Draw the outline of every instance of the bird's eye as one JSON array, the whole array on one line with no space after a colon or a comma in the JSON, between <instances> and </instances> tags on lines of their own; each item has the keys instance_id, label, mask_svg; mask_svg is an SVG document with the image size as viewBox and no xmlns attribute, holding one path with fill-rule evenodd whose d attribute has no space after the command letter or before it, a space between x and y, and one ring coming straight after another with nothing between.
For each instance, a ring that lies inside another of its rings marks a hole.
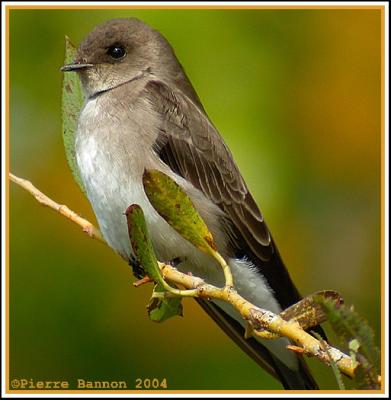
<instances>
[{"instance_id":1,"label":"bird's eye","mask_svg":"<svg viewBox=\"0 0 391 400\"><path fill-rule=\"evenodd\" d=\"M107 54L113 58L114 59L118 59L122 58L126 55L126 51L124 47L120 45L113 45L107 49Z\"/></svg>"}]
</instances>

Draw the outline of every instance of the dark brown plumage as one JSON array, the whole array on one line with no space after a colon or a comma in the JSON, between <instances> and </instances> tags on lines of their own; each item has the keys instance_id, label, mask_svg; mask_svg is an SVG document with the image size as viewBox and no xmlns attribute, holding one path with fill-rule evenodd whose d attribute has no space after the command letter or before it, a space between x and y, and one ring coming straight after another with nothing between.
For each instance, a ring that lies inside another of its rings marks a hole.
<instances>
[{"instance_id":1,"label":"dark brown plumage","mask_svg":"<svg viewBox=\"0 0 391 400\"><path fill-rule=\"evenodd\" d=\"M230 234L231 254L249 258L267 280L282 308L288 307L301 299L300 295L292 281L286 268L283 263L262 215L246 185L235 163L229 150L203 111L199 110L189 99L179 93L174 93L162 82L151 80L145 88L145 94L161 117L160 135L156 145L156 150L164 162L180 175L189 180L227 214L231 229L226 231ZM276 361L267 349L254 339L244 339L242 327L219 308L202 300L197 301L202 307L244 351L270 373L280 380L286 388L294 388L289 380L284 379L284 375L280 370L285 368ZM304 384L307 389L316 389L317 385L305 364L302 360L300 364L301 373L305 377Z\"/></svg>"}]
</instances>

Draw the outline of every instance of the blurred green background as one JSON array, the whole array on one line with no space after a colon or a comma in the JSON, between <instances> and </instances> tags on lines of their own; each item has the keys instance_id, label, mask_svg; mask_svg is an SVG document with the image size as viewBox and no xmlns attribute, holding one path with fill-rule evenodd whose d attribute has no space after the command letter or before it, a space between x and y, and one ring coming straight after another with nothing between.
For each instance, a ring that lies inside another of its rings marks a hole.
<instances>
[{"instance_id":1,"label":"blurred green background","mask_svg":"<svg viewBox=\"0 0 391 400\"><path fill-rule=\"evenodd\" d=\"M65 34L78 44L95 25L111 18L137 16L162 32L174 47L210 117L230 147L238 164L264 215L294 280L304 295L322 289L335 289L367 319L376 332L376 341L380 342L380 295L381 49L381 16L379 10L10 10L10 171L28 179L45 193L95 222L90 206L73 180L65 159L61 133L61 84ZM88 238L72 223L37 204L29 194L10 183L10 378L57 379L126 380L133 389L136 377L167 378L169 389L281 389L280 385L237 348L192 300L185 300L185 316L159 325L148 320L145 309L152 287L133 288L130 268L108 248ZM312 359L310 363L322 389L335 389L336 385L330 371Z\"/></svg>"}]
</instances>

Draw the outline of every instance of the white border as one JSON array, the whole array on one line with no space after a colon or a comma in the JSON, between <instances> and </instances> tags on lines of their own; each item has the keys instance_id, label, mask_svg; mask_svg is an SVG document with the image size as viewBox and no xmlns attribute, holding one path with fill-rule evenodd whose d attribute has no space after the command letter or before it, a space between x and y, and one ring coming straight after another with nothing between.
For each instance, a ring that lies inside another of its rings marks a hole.
<instances>
[{"instance_id":1,"label":"white border","mask_svg":"<svg viewBox=\"0 0 391 400\"><path fill-rule=\"evenodd\" d=\"M385 182L384 215L385 219L384 223L385 245L384 263L385 270L384 274L385 294L384 298L385 328L385 372L384 376L385 390L385 395L365 394L329 394L325 393L295 394L272 393L262 394L176 394L166 393L156 394L119 394L115 393L101 394L92 394L80 392L73 394L57 394L40 392L39 394L5 394L6 385L5 378L5 300L5 187L5 179L9 179L5 175L5 134L2 135L1 141L2 147L1 151L2 159L2 197L1 201L2 223L1 227L2 239L1 247L2 251L1 261L2 265L2 298L2 336L1 346L2 350L1 367L1 396L5 398L20 397L43 398L43 397L56 398L81 397L92 398L100 397L104 398L111 397L168 398L175 397L197 398L206 396L216 398L235 398L239 397L248 398L284 398L291 397L295 398L312 397L326 398L333 397L360 398L387 398L389 393L389 357L388 353L389 345L389 273L388 269L389 261L389 249L388 245L389 231L389 139L388 135L389 129L389 37L389 31L388 2L279 2L167 2L153 2L2 2L1 6L2 14L2 60L5 60L5 22L5 8L12 5L27 6L70 6L90 5L127 6L161 6L165 5L180 6L219 6L223 5L240 6L291 6L300 5L308 7L313 6L385 6L384 42L385 50L384 54L385 60L385 104L385 133L384 143L385 151L385 167L384 176ZM3 133L5 132L5 62L2 62L2 91L1 95L2 101L2 108L1 113L2 119L1 128Z\"/></svg>"},{"instance_id":2,"label":"white border","mask_svg":"<svg viewBox=\"0 0 391 400\"><path fill-rule=\"evenodd\" d=\"M304 7L313 6L347 6L351 7L356 6L385 6L388 8L388 2L377 1L347 1L343 2L323 1L311 1L305 2L301 1L267 1L263 2L239 1L226 2L222 1L150 1L142 2L144 1L105 1L99 2L77 1L74 2L70 1L30 1L7 1L1 3L7 6L13 5L26 6L45 6L49 5L58 6L80 6L84 5L89 6L93 5L102 6L156 6L231 6L277 6L306 6Z\"/></svg>"}]
</instances>

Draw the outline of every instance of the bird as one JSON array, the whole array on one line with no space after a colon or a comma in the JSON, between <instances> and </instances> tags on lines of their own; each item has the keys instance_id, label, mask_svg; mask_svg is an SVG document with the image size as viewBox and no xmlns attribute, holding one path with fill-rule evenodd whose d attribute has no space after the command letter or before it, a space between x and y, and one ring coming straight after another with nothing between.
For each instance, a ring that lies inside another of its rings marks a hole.
<instances>
[{"instance_id":1,"label":"bird","mask_svg":"<svg viewBox=\"0 0 391 400\"><path fill-rule=\"evenodd\" d=\"M207 114L197 94L169 42L160 32L137 18L120 18L104 22L94 28L79 45L75 59L61 68L62 72L76 72L80 78L85 100L78 119L74 149L82 184L96 216L102 234L113 250L132 263L133 256L124 212L130 204L139 204L143 210L155 252L160 260L181 260L177 267L182 272L194 274L209 283L220 286L224 285L224 277L215 260L200 251L176 232L153 208L145 193L142 178L146 170L159 170L175 181L187 194L212 233L219 251L231 268L235 287L239 294L257 306L277 313L302 299L289 274L262 214L242 176L230 150ZM317 390L318 386L302 357L286 348L290 342L286 337L271 341L244 337L245 323L239 314L227 303L197 299L200 305L238 346L288 390Z\"/></svg>"}]
</instances>

